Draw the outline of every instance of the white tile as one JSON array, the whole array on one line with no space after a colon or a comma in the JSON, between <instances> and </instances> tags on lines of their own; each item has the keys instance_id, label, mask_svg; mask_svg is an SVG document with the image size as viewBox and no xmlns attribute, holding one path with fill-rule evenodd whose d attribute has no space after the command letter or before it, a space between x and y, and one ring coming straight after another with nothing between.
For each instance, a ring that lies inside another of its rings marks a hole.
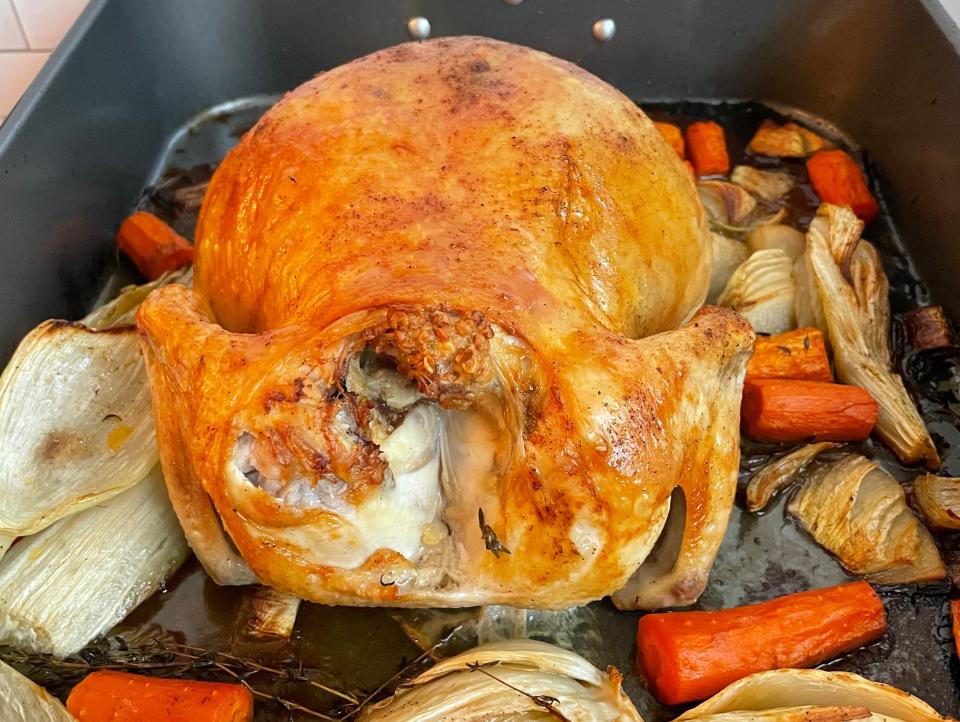
<instances>
[{"instance_id":1,"label":"white tile","mask_svg":"<svg viewBox=\"0 0 960 722\"><path fill-rule=\"evenodd\" d=\"M26 40L21 30L19 22L17 18L10 0L0 0L0 51L5 50L18 50L27 48Z\"/></svg>"},{"instance_id":2,"label":"white tile","mask_svg":"<svg viewBox=\"0 0 960 722\"><path fill-rule=\"evenodd\" d=\"M15 6L27 37L29 47L36 50L52 50L60 41L86 5L88 0L13 0Z\"/></svg>"},{"instance_id":3,"label":"white tile","mask_svg":"<svg viewBox=\"0 0 960 722\"><path fill-rule=\"evenodd\" d=\"M45 52L0 52L0 116L5 116L9 113L50 55Z\"/></svg>"}]
</instances>

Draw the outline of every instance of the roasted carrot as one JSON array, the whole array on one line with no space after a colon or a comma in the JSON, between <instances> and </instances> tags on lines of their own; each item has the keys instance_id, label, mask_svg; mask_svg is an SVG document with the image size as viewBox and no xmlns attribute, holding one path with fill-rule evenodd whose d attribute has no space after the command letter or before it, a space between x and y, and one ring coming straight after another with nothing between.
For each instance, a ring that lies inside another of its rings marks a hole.
<instances>
[{"instance_id":1,"label":"roasted carrot","mask_svg":"<svg viewBox=\"0 0 960 722\"><path fill-rule=\"evenodd\" d=\"M723 128L717 123L710 121L692 123L686 128L686 144L688 154L698 177L713 174L724 174L729 171L730 165Z\"/></svg>"},{"instance_id":2,"label":"roasted carrot","mask_svg":"<svg viewBox=\"0 0 960 722\"><path fill-rule=\"evenodd\" d=\"M250 690L241 685L158 678L106 670L100 670L90 674L74 687L67 700L67 709L81 722L249 722L253 716L253 699Z\"/></svg>"},{"instance_id":3,"label":"roasted carrot","mask_svg":"<svg viewBox=\"0 0 960 722\"><path fill-rule=\"evenodd\" d=\"M142 211L129 216L121 225L117 235L117 245L128 256L147 279L154 280L167 272L191 263L193 259L193 246L169 226L153 214Z\"/></svg>"},{"instance_id":4,"label":"roasted carrot","mask_svg":"<svg viewBox=\"0 0 960 722\"><path fill-rule=\"evenodd\" d=\"M678 126L664 122L654 122L655 126L664 138L671 146L682 160L685 158L685 145L682 132Z\"/></svg>"},{"instance_id":5,"label":"roasted carrot","mask_svg":"<svg viewBox=\"0 0 960 722\"><path fill-rule=\"evenodd\" d=\"M755 672L788 667L809 667L866 644L882 636L886 628L884 609L879 597L868 583L860 581L841 585L784 596L760 604L715 611L672 612L648 614L639 619L637 634L637 666L657 699L666 704L679 704L707 698L733 682Z\"/></svg>"},{"instance_id":6,"label":"roasted carrot","mask_svg":"<svg viewBox=\"0 0 960 722\"><path fill-rule=\"evenodd\" d=\"M866 439L875 425L878 414L878 404L867 391L859 387L817 381L767 378L748 381L744 386L741 411L741 422L744 433L754 440L766 442L797 442L809 439L821 441L856 441Z\"/></svg>"},{"instance_id":7,"label":"roasted carrot","mask_svg":"<svg viewBox=\"0 0 960 722\"><path fill-rule=\"evenodd\" d=\"M758 337L755 346L754 354L747 367L746 377L748 381L763 378L777 378L800 379L831 382L833 378L826 350L823 334L817 328L802 328L774 336Z\"/></svg>"},{"instance_id":8,"label":"roasted carrot","mask_svg":"<svg viewBox=\"0 0 960 722\"><path fill-rule=\"evenodd\" d=\"M956 653L960 658L960 600L955 599L950 601L950 608L952 624L952 632L954 640Z\"/></svg>"},{"instance_id":9,"label":"roasted carrot","mask_svg":"<svg viewBox=\"0 0 960 722\"><path fill-rule=\"evenodd\" d=\"M809 176L815 191L823 203L849 206L858 217L867 222L875 218L879 211L878 203L869 190L863 172L855 160L842 149L819 150L806 163Z\"/></svg>"}]
</instances>

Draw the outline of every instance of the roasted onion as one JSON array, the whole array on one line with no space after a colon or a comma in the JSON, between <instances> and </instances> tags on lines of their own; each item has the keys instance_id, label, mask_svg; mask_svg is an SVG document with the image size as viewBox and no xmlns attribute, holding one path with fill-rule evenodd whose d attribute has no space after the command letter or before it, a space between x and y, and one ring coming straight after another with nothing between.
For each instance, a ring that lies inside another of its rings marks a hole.
<instances>
[{"instance_id":1,"label":"roasted onion","mask_svg":"<svg viewBox=\"0 0 960 722\"><path fill-rule=\"evenodd\" d=\"M880 584L898 584L939 580L947 575L934 539L909 508L903 489L898 482L867 458L854 454L848 454L835 463L815 469L788 506L788 511L798 519L817 542L833 553L848 571Z\"/></svg>"},{"instance_id":2,"label":"roasted onion","mask_svg":"<svg viewBox=\"0 0 960 722\"><path fill-rule=\"evenodd\" d=\"M748 319L756 332L772 334L781 333L796 327L794 312L794 297L793 264L788 255L780 249L769 249L755 252L735 270L716 302L720 305L731 307Z\"/></svg>"},{"instance_id":3,"label":"roasted onion","mask_svg":"<svg viewBox=\"0 0 960 722\"><path fill-rule=\"evenodd\" d=\"M943 717L921 700L899 689L863 678L856 674L812 669L782 669L750 675L730 685L709 699L678 717L674 722L758 722L762 720L772 722L839 722L852 719L864 719L873 722L948 722L948 718Z\"/></svg>"},{"instance_id":4,"label":"roasted onion","mask_svg":"<svg viewBox=\"0 0 960 722\"><path fill-rule=\"evenodd\" d=\"M439 663L403 687L393 696L376 705L359 718L364 722L406 722L413 719L423 722L454 720L461 722L485 722L489 720L529 720L560 719L603 722L610 720L642 722L642 718L620 686L621 676L614 667L602 672L577 654L552 645L530 640L516 640L482 646Z\"/></svg>"}]
</instances>

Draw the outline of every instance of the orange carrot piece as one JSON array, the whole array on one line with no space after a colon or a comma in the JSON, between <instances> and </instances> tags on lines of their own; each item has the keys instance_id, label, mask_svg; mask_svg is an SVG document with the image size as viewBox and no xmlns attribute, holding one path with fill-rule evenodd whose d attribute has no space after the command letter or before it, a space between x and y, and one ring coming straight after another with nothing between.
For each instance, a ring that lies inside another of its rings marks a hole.
<instances>
[{"instance_id":1,"label":"orange carrot piece","mask_svg":"<svg viewBox=\"0 0 960 722\"><path fill-rule=\"evenodd\" d=\"M81 722L249 722L253 717L253 698L250 690L241 685L158 678L106 670L100 670L90 674L74 687L67 700L67 709Z\"/></svg>"},{"instance_id":2,"label":"orange carrot piece","mask_svg":"<svg viewBox=\"0 0 960 722\"><path fill-rule=\"evenodd\" d=\"M117 235L117 245L131 259L143 276L150 280L154 280L167 272L191 263L193 259L193 246L164 222L151 213L141 211L129 216L121 225Z\"/></svg>"},{"instance_id":3,"label":"orange carrot piece","mask_svg":"<svg viewBox=\"0 0 960 722\"><path fill-rule=\"evenodd\" d=\"M877 594L867 582L859 581L851 583L784 596L760 604L715 611L670 612L649 614L639 620L637 634L637 667L657 699L666 704L680 704L708 698L731 683L752 673L787 667L809 667L871 642L882 636L886 628L884 608Z\"/></svg>"},{"instance_id":4,"label":"orange carrot piece","mask_svg":"<svg viewBox=\"0 0 960 722\"><path fill-rule=\"evenodd\" d=\"M723 128L717 123L710 121L692 123L686 130L686 143L689 156L698 177L713 174L725 174L730 170L730 165Z\"/></svg>"},{"instance_id":5,"label":"orange carrot piece","mask_svg":"<svg viewBox=\"0 0 960 722\"><path fill-rule=\"evenodd\" d=\"M960 600L955 599L950 601L950 608L952 624L952 632L954 640L956 653L960 658Z\"/></svg>"},{"instance_id":6,"label":"orange carrot piece","mask_svg":"<svg viewBox=\"0 0 960 722\"><path fill-rule=\"evenodd\" d=\"M843 150L833 149L817 151L806 163L809 176L815 191L823 203L849 206L857 216L866 222L873 220L879 213L878 203L869 190L864 174L855 160Z\"/></svg>"},{"instance_id":7,"label":"orange carrot piece","mask_svg":"<svg viewBox=\"0 0 960 722\"><path fill-rule=\"evenodd\" d=\"M782 378L832 382L833 378L826 350L823 334L817 328L801 328L779 335L757 338L754 353L747 367L746 376L747 381L763 378Z\"/></svg>"},{"instance_id":8,"label":"orange carrot piece","mask_svg":"<svg viewBox=\"0 0 960 722\"><path fill-rule=\"evenodd\" d=\"M670 145L681 159L685 159L685 145L682 132L678 126L664 122L654 122L655 126L664 138Z\"/></svg>"},{"instance_id":9,"label":"orange carrot piece","mask_svg":"<svg viewBox=\"0 0 960 722\"><path fill-rule=\"evenodd\" d=\"M816 381L768 378L751 380L744 385L741 412L742 431L753 440L765 442L797 442L810 439L822 441L857 441L867 439L875 424L878 414L878 404L866 390L859 387Z\"/></svg>"}]
</instances>

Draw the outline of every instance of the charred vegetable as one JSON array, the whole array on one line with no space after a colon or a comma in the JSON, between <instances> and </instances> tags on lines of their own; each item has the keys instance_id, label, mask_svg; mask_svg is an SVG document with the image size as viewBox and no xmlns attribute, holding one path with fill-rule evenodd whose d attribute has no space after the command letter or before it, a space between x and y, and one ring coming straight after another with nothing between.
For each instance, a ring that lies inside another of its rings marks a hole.
<instances>
[{"instance_id":1,"label":"charred vegetable","mask_svg":"<svg viewBox=\"0 0 960 722\"><path fill-rule=\"evenodd\" d=\"M821 442L802 446L768 463L754 472L750 478L746 490L746 503L749 511L756 512L765 508L774 495L794 482L799 474L821 453L836 448L838 444L830 442Z\"/></svg>"},{"instance_id":2,"label":"charred vegetable","mask_svg":"<svg viewBox=\"0 0 960 722\"><path fill-rule=\"evenodd\" d=\"M960 529L960 479L929 474L925 474L916 478L913 484L914 498L917 506L928 523L934 528L956 530Z\"/></svg>"},{"instance_id":3,"label":"charred vegetable","mask_svg":"<svg viewBox=\"0 0 960 722\"><path fill-rule=\"evenodd\" d=\"M789 122L783 125L779 125L769 120L764 120L747 147L749 151L756 154L778 157L803 158L821 149L831 147L831 143L815 133L793 122Z\"/></svg>"},{"instance_id":4,"label":"charred vegetable","mask_svg":"<svg viewBox=\"0 0 960 722\"><path fill-rule=\"evenodd\" d=\"M939 467L939 456L928 432L899 375L891 371L892 355L889 339L890 316L887 280L874 247L859 238L863 225L848 208L826 205L820 208L808 232L805 259L817 300L812 303L813 308L820 307L832 346L837 375L844 383L865 388L880 405L876 430L881 439L906 463L924 462L931 468Z\"/></svg>"},{"instance_id":5,"label":"charred vegetable","mask_svg":"<svg viewBox=\"0 0 960 722\"><path fill-rule=\"evenodd\" d=\"M394 696L371 708L359 718L362 722L406 722L413 719L423 722L447 720L489 720L496 719L529 720L549 719L595 721L615 720L641 722L641 718L620 686L621 675L611 666L605 674L576 654L551 645L530 640L518 640L483 646L439 663L398 691Z\"/></svg>"},{"instance_id":6,"label":"charred vegetable","mask_svg":"<svg viewBox=\"0 0 960 722\"><path fill-rule=\"evenodd\" d=\"M770 334L782 333L795 327L794 304L794 285L791 260L783 251L775 249L754 252L741 266L735 270L722 293L717 300L718 305L728 306L739 312L749 320L755 331Z\"/></svg>"},{"instance_id":7,"label":"charred vegetable","mask_svg":"<svg viewBox=\"0 0 960 722\"><path fill-rule=\"evenodd\" d=\"M917 351L956 347L957 339L951 328L944 309L940 306L930 306L914 309L907 313L904 320L909 343L912 348Z\"/></svg>"},{"instance_id":8,"label":"charred vegetable","mask_svg":"<svg viewBox=\"0 0 960 722\"><path fill-rule=\"evenodd\" d=\"M814 470L788 507L788 511L797 517L814 539L835 555L847 570L879 584L899 584L939 580L946 576L946 570L932 536L911 511L902 488L899 483L870 460L850 453L834 463Z\"/></svg>"},{"instance_id":9,"label":"charred vegetable","mask_svg":"<svg viewBox=\"0 0 960 722\"><path fill-rule=\"evenodd\" d=\"M732 182L760 198L771 203L777 202L794 187L794 181L790 176L784 173L773 171L765 171L749 166L741 165L735 167L731 175Z\"/></svg>"}]
</instances>

